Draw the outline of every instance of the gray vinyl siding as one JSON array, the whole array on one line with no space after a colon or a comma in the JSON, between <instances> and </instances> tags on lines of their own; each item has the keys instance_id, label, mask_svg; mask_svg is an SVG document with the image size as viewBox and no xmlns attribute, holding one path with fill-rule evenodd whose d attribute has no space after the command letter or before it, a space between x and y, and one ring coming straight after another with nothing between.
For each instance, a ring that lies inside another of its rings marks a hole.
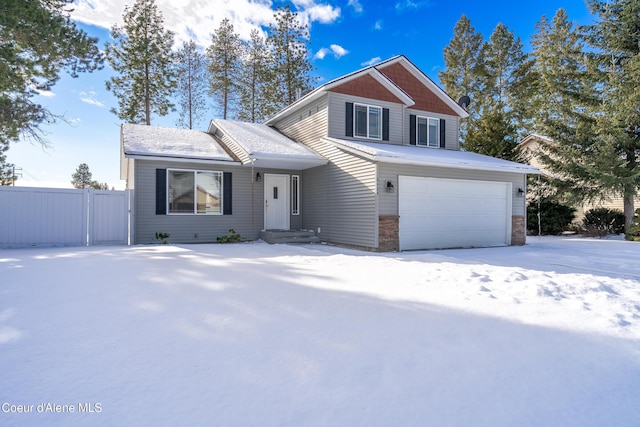
<instances>
[{"instance_id":1,"label":"gray vinyl siding","mask_svg":"<svg viewBox=\"0 0 640 427\"><path fill-rule=\"evenodd\" d=\"M297 112L286 117L273 125L284 134L295 141L307 144L314 142L327 135L327 96L325 96Z\"/></svg>"},{"instance_id":2,"label":"gray vinyl siding","mask_svg":"<svg viewBox=\"0 0 640 427\"><path fill-rule=\"evenodd\" d=\"M404 138L402 124L403 122L403 105L398 103L394 103L331 92L328 94L329 100L329 121L328 136L333 138L373 142L378 142L388 144L394 144L401 145ZM366 139L367 138L347 137L345 134L345 108L347 102L357 103L376 106L389 109L389 141Z\"/></svg>"},{"instance_id":3,"label":"gray vinyl siding","mask_svg":"<svg viewBox=\"0 0 640 427\"><path fill-rule=\"evenodd\" d=\"M167 233L171 235L168 239L170 243L194 243L215 242L217 237L229 234L229 229L233 229L247 240L257 240L264 225L264 213L263 209L264 183L252 182L252 171L250 167L244 167L220 165L209 165L198 163L170 162L135 160L135 207L134 242L138 244L156 243L155 232ZM157 168L164 169L204 170L227 172L232 172L232 215L156 215L155 205L156 187L156 172ZM300 175L302 180L302 171L287 171L268 169L254 169L254 173L259 172L263 175L267 173L289 174ZM302 228L302 215L290 215L291 229Z\"/></svg>"},{"instance_id":4,"label":"gray vinyl siding","mask_svg":"<svg viewBox=\"0 0 640 427\"><path fill-rule=\"evenodd\" d=\"M518 188L525 189L525 175L513 173L506 173L460 169L404 165L386 164L380 164L379 169L378 186L379 190L380 215L398 215L398 195L401 190L398 184L398 176L432 177L437 178L508 182L512 182L512 216L525 216L526 204L525 198L517 195ZM386 185L386 181L391 181L395 187L394 193L388 193L381 188Z\"/></svg>"},{"instance_id":5,"label":"gray vinyl siding","mask_svg":"<svg viewBox=\"0 0 640 427\"><path fill-rule=\"evenodd\" d=\"M242 148L231 138L227 134L223 134L219 129L215 134L216 139L220 140L224 145L229 148L232 152L242 163L246 164L251 162L249 154Z\"/></svg>"},{"instance_id":6,"label":"gray vinyl siding","mask_svg":"<svg viewBox=\"0 0 640 427\"><path fill-rule=\"evenodd\" d=\"M459 150L459 118L456 116L427 112L419 110L415 110L408 108L405 115L404 120L406 130L404 137L404 145L410 145L409 137L410 121L410 115L412 115L442 119L446 120L445 135L445 148L449 150Z\"/></svg>"},{"instance_id":7,"label":"gray vinyl siding","mask_svg":"<svg viewBox=\"0 0 640 427\"><path fill-rule=\"evenodd\" d=\"M374 248L378 246L378 224L376 182L376 164L340 150L330 144L320 141L313 146L320 154L332 160L328 165L304 171L303 192L303 228L315 230L323 241L340 244Z\"/></svg>"}]
</instances>

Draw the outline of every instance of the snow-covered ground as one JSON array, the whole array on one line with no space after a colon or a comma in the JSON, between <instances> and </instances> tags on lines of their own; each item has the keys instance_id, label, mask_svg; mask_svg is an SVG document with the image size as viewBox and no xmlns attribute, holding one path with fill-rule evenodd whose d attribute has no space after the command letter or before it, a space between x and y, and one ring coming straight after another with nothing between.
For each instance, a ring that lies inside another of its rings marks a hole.
<instances>
[{"instance_id":1,"label":"snow-covered ground","mask_svg":"<svg viewBox=\"0 0 640 427\"><path fill-rule=\"evenodd\" d=\"M263 243L220 245L178 245L0 250L0 425L185 426L640 426L640 244L625 241L534 237L523 247L376 254L323 245L270 245Z\"/></svg>"}]
</instances>

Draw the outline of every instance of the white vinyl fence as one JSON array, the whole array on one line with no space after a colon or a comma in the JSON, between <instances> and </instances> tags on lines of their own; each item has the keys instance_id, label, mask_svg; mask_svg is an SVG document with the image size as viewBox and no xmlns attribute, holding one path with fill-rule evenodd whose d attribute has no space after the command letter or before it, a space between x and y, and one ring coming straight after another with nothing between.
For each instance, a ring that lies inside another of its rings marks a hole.
<instances>
[{"instance_id":1,"label":"white vinyl fence","mask_svg":"<svg viewBox=\"0 0 640 427\"><path fill-rule=\"evenodd\" d=\"M132 201L133 193L129 190L122 191L17 187L0 187L0 248L66 245L70 246L77 245L129 244L130 212L133 205Z\"/></svg>"}]
</instances>

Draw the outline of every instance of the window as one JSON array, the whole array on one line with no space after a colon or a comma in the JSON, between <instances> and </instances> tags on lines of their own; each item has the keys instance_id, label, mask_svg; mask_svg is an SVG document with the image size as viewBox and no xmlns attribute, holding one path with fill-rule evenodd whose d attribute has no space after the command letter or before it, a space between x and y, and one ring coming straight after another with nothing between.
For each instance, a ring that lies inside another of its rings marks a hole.
<instances>
[{"instance_id":1,"label":"window","mask_svg":"<svg viewBox=\"0 0 640 427\"><path fill-rule=\"evenodd\" d=\"M416 125L417 129L416 132L417 136L415 144L424 146L438 148L440 145L439 137L440 133L439 128L439 119L424 117L416 117Z\"/></svg>"},{"instance_id":2,"label":"window","mask_svg":"<svg viewBox=\"0 0 640 427\"><path fill-rule=\"evenodd\" d=\"M222 172L202 171L168 170L168 213L173 214L222 214Z\"/></svg>"},{"instance_id":3,"label":"window","mask_svg":"<svg viewBox=\"0 0 640 427\"><path fill-rule=\"evenodd\" d=\"M292 175L292 181L291 190L292 200L291 207L292 211L292 215L299 215L299 175Z\"/></svg>"},{"instance_id":4,"label":"window","mask_svg":"<svg viewBox=\"0 0 640 427\"><path fill-rule=\"evenodd\" d=\"M382 139L382 108L380 107L355 104L354 115L354 136L375 139Z\"/></svg>"}]
</instances>

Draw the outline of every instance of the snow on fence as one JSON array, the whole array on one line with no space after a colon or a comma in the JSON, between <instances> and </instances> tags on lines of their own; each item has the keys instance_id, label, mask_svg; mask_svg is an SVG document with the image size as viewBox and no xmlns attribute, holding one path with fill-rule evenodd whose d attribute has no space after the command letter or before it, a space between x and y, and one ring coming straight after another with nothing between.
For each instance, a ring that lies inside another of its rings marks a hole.
<instances>
[{"instance_id":1,"label":"snow on fence","mask_svg":"<svg viewBox=\"0 0 640 427\"><path fill-rule=\"evenodd\" d=\"M83 189L32 188L28 187L0 187L0 248L38 246L75 245L128 244L130 232L129 214L131 210L133 193L129 190L118 191Z\"/></svg>"}]
</instances>

